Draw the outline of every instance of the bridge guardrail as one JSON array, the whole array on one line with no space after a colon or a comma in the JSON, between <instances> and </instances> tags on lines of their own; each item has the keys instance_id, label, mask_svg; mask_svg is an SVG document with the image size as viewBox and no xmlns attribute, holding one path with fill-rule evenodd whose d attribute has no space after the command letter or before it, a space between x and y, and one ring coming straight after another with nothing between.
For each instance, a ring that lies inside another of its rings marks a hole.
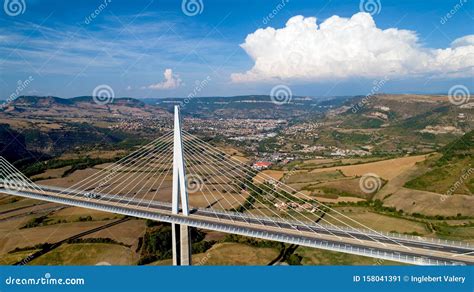
<instances>
[{"instance_id":1,"label":"bridge guardrail","mask_svg":"<svg viewBox=\"0 0 474 292\"><path fill-rule=\"evenodd\" d=\"M299 221L292 219L284 219L259 216L252 214L246 214L225 210L214 210L210 209L196 208L202 211L211 212L218 214L226 214L239 215L243 217L251 217L254 219L261 221L272 221L285 224L304 225L314 227L321 227L328 230L336 230L334 229L342 230L346 232L354 232L362 234L371 235L382 236L396 241L398 239L408 240L448 246L459 247L470 249L474 249L468 242L451 241L437 238L427 237L396 233L378 231L367 229L343 226L331 225L323 223L318 223ZM171 206L171 203L161 202L156 202L148 200L143 200L144 203L159 203L165 206ZM65 189L58 187L45 186L60 191Z\"/></svg>"},{"instance_id":2,"label":"bridge guardrail","mask_svg":"<svg viewBox=\"0 0 474 292\"><path fill-rule=\"evenodd\" d=\"M469 243L465 242L452 241L435 238L425 237L410 235L396 233L377 231L368 229L364 229L352 227L332 225L326 224L298 221L293 219L285 219L266 217L254 215L250 215L226 210L216 210L197 208L200 210L208 212L212 212L216 214L227 214L238 215L242 214L243 216L247 215L249 219L250 218L263 221L273 221L279 223L299 225L304 225L314 227L321 227L330 230L334 230L338 229L347 232L354 232L362 234L367 234L371 235L382 236L396 241L397 239L412 240L410 241L424 242L441 245L456 247L460 247L470 249L474 249Z\"/></svg>"},{"instance_id":3,"label":"bridge guardrail","mask_svg":"<svg viewBox=\"0 0 474 292\"><path fill-rule=\"evenodd\" d=\"M419 265L447 265L464 264L455 260L449 261L439 260L435 260L428 257L414 256L397 252L389 252L377 250L373 248L364 248L346 244L335 243L322 239L298 237L294 235L284 235L273 232L258 230L246 230L242 227L234 227L223 224L201 221L192 219L192 216L184 217L173 217L149 211L135 210L118 206L105 205L87 201L77 201L70 199L30 193L21 193L14 191L10 191L11 194L70 205L89 208L132 216L172 223L183 224L201 228L238 234L270 240L275 240L312 247L354 254L387 260L402 262Z\"/></svg>"}]
</instances>

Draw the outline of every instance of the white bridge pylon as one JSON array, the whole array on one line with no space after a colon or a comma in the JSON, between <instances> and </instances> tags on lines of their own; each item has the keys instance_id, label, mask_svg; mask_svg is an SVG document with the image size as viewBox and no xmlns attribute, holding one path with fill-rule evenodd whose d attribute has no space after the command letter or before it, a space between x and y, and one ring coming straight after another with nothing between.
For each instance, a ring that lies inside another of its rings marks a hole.
<instances>
[{"instance_id":1,"label":"white bridge pylon","mask_svg":"<svg viewBox=\"0 0 474 292\"><path fill-rule=\"evenodd\" d=\"M189 214L187 182L184 159L183 156L183 150L181 124L180 110L178 104L174 108L174 131L173 154L173 165L172 188L172 213L177 215L181 211L183 215L188 216ZM191 240L188 225L172 224L172 241L173 265L191 265Z\"/></svg>"}]
</instances>

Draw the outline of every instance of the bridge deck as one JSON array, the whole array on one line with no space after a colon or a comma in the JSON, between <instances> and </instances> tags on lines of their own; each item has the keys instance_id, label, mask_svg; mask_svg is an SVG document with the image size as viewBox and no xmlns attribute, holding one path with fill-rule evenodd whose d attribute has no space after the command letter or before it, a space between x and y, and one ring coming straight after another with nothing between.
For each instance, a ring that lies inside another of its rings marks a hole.
<instances>
[{"instance_id":1,"label":"bridge deck","mask_svg":"<svg viewBox=\"0 0 474 292\"><path fill-rule=\"evenodd\" d=\"M93 196L82 193L70 193L58 188L42 186L42 191L24 190L6 190L0 184L0 192L24 197L99 210L166 222L184 224L200 228L289 243L354 254L413 264L428 265L474 265L474 256L472 248L465 246L456 246L422 240L393 237L375 233L367 233L362 231L342 229L315 224L277 220L270 218L261 218L239 213L196 208L192 210L190 215L172 214L171 209L171 204L162 202L134 201L129 201L105 195Z\"/></svg>"}]
</instances>

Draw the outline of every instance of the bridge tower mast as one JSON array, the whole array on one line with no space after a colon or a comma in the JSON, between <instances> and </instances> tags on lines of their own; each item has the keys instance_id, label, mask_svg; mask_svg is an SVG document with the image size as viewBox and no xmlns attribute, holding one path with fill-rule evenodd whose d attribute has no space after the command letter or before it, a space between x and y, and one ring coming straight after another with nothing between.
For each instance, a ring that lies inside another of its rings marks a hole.
<instances>
[{"instance_id":1,"label":"bridge tower mast","mask_svg":"<svg viewBox=\"0 0 474 292\"><path fill-rule=\"evenodd\" d=\"M186 174L183 154L180 110L178 104L174 108L174 139L173 156L172 199L172 213L177 215L180 211L180 200L182 213L185 217L189 215L188 196ZM172 241L173 265L191 265L191 246L189 229L187 225L179 224L172 224Z\"/></svg>"}]
</instances>

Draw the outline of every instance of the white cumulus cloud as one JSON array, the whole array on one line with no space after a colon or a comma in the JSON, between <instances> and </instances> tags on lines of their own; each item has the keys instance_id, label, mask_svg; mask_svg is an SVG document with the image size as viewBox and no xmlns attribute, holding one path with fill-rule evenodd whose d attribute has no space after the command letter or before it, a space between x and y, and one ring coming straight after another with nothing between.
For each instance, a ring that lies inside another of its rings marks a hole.
<instances>
[{"instance_id":1,"label":"white cumulus cloud","mask_svg":"<svg viewBox=\"0 0 474 292\"><path fill-rule=\"evenodd\" d=\"M245 42L241 46L254 61L254 65L248 72L231 74L231 79L235 82L244 82L282 80L307 80L314 81L332 78L342 78L359 77L376 78L382 76L420 76L434 74L438 76L474 76L474 35L465 36L454 41L449 48L441 49L433 49L424 47L420 42L416 33L412 31L395 28L382 29L378 28L370 14L361 12L354 15L350 18L332 16L318 25L316 18L312 17L295 16L289 19L284 28L277 29L270 27L259 29L247 36Z\"/></svg>"},{"instance_id":2,"label":"white cumulus cloud","mask_svg":"<svg viewBox=\"0 0 474 292\"><path fill-rule=\"evenodd\" d=\"M455 48L459 47L468 46L473 46L474 44L474 35L469 35L459 38L452 42L451 47Z\"/></svg>"},{"instance_id":3,"label":"white cumulus cloud","mask_svg":"<svg viewBox=\"0 0 474 292\"><path fill-rule=\"evenodd\" d=\"M179 76L179 75L173 73L172 69L165 69L164 74L163 72L164 77L164 81L154 84L149 85L147 88L157 90L170 89L174 89L180 87L182 83L182 81Z\"/></svg>"}]
</instances>

